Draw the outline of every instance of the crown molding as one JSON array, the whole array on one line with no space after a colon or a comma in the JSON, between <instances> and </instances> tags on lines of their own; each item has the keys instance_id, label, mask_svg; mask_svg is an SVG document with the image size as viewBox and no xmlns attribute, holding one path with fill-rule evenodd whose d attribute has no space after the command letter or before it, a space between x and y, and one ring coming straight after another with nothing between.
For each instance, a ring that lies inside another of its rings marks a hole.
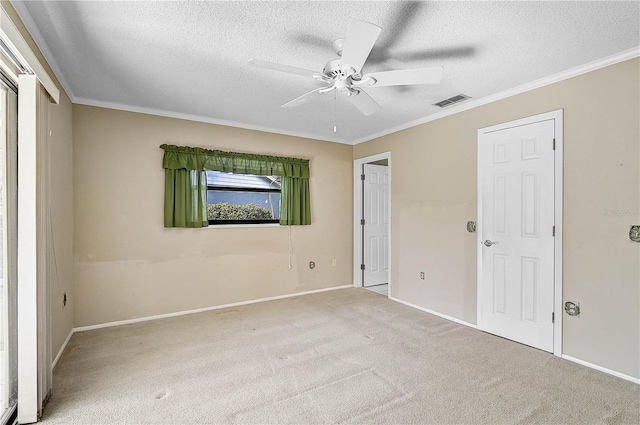
<instances>
[{"instance_id":1,"label":"crown molding","mask_svg":"<svg viewBox=\"0 0 640 425\"><path fill-rule=\"evenodd\" d=\"M443 111L420 118L352 141L342 139L322 137L314 134L302 132L293 132L272 127L258 126L232 121L155 109L81 98L71 98L74 103L147 114L227 126L245 129L305 138L349 145L355 145L376 139L394 133L472 109L536 89L590 72L635 58L640 56L640 47L636 47L605 58L556 74L488 96L472 100L450 107Z\"/></svg>"},{"instance_id":2,"label":"crown molding","mask_svg":"<svg viewBox=\"0 0 640 425\"><path fill-rule=\"evenodd\" d=\"M219 119L191 114L187 114L157 109L123 104L112 102L106 102L84 98L75 98L71 101L76 104L112 109L131 112L177 119L206 123L242 129L258 131L302 138L342 144L352 145L352 141L324 137L314 134L303 132L298 132L285 130L273 127L254 125L228 120Z\"/></svg>"},{"instance_id":3,"label":"crown molding","mask_svg":"<svg viewBox=\"0 0 640 425\"><path fill-rule=\"evenodd\" d=\"M471 100L451 107L437 113L426 116L356 140L352 143L355 145L369 141L394 133L423 124L475 108L549 85L612 65L632 59L640 56L640 47L635 47L614 55L556 74L540 79L491 95Z\"/></svg>"}]
</instances>

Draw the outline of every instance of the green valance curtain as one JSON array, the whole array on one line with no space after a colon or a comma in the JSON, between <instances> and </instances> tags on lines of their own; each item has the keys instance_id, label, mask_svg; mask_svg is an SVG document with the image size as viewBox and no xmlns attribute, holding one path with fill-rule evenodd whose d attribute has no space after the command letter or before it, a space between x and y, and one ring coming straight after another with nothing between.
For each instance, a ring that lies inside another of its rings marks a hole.
<instances>
[{"instance_id":1,"label":"green valance curtain","mask_svg":"<svg viewBox=\"0 0 640 425\"><path fill-rule=\"evenodd\" d=\"M282 177L282 199L280 225L310 225L309 160L232 152L163 144L159 147L164 150L163 165L165 172L165 227L204 227L208 225L206 210L207 183L205 170L228 172L236 174L270 175Z\"/></svg>"}]
</instances>

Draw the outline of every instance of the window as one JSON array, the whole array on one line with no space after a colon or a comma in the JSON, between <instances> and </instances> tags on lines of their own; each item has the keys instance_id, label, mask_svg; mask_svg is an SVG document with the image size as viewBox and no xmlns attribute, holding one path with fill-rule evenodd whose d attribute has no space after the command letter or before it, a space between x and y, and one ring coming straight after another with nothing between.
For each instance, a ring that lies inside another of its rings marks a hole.
<instances>
[{"instance_id":1,"label":"window","mask_svg":"<svg viewBox=\"0 0 640 425\"><path fill-rule=\"evenodd\" d=\"M263 176L247 174L237 174L213 171L207 171L207 218L210 225L231 224L279 223L280 219L281 199L281 176Z\"/></svg>"},{"instance_id":2,"label":"window","mask_svg":"<svg viewBox=\"0 0 640 425\"><path fill-rule=\"evenodd\" d=\"M164 150L162 166L165 170L164 227L195 228L206 227L210 224L278 223L286 226L311 224L310 191L309 187L310 173L308 159L291 158L223 151L163 144L159 147ZM270 212L255 218L255 214L242 213L230 214L220 214L219 210L256 210ZM244 200L232 199L233 195L237 198L242 198L238 192L245 192ZM257 197L253 200L248 196L252 193ZM208 216L208 209L211 210L211 221Z\"/></svg>"}]
</instances>

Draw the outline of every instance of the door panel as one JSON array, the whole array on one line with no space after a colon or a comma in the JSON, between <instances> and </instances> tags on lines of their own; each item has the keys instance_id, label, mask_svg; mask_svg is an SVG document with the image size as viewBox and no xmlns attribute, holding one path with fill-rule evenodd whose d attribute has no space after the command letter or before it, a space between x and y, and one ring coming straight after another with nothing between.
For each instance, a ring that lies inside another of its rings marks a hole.
<instances>
[{"instance_id":1,"label":"door panel","mask_svg":"<svg viewBox=\"0 0 640 425\"><path fill-rule=\"evenodd\" d=\"M480 328L488 332L548 351L553 351L554 249L553 231L554 219L554 120L540 122L506 129L480 135L478 144L481 209L480 235L482 240L480 266L482 271L479 284L480 316Z\"/></svg>"},{"instance_id":2,"label":"door panel","mask_svg":"<svg viewBox=\"0 0 640 425\"><path fill-rule=\"evenodd\" d=\"M364 247L363 248L365 269L363 275L363 287L388 283L389 260L388 245L389 217L388 213L389 183L388 167L378 165L364 164L364 171L365 179L363 185L364 206L363 217L365 221L363 228Z\"/></svg>"}]
</instances>

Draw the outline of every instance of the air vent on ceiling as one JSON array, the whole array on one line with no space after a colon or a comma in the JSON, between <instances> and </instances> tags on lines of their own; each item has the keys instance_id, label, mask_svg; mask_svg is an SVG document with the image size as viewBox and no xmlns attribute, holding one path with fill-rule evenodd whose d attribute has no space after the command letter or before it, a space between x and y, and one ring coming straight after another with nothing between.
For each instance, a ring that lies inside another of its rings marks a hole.
<instances>
[{"instance_id":1,"label":"air vent on ceiling","mask_svg":"<svg viewBox=\"0 0 640 425\"><path fill-rule=\"evenodd\" d=\"M437 106L443 108L465 100L470 98L471 97L463 94L460 94L441 101L434 104L432 105Z\"/></svg>"}]
</instances>

